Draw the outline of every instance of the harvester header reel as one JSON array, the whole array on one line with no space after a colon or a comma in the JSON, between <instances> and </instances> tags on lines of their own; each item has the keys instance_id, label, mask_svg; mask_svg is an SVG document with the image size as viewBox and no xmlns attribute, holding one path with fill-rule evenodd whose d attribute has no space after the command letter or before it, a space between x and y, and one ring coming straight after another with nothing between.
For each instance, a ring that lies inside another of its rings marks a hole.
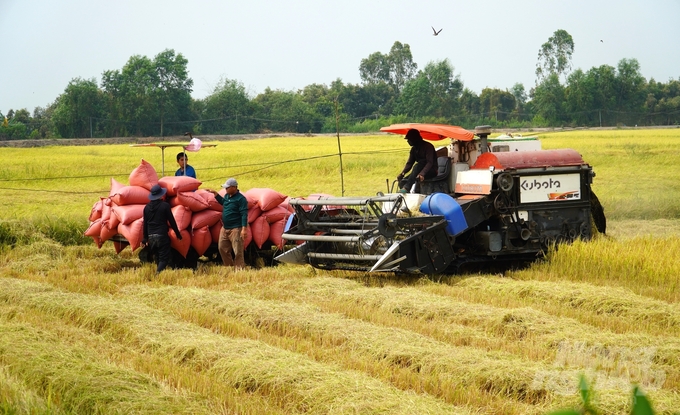
<instances>
[{"instance_id":1,"label":"harvester header reel","mask_svg":"<svg viewBox=\"0 0 680 415\"><path fill-rule=\"evenodd\" d=\"M276 258L279 262L298 263L309 263L318 268L372 271L435 272L437 267L432 264L442 251L451 251L450 242L444 230L446 223L445 217L434 215L412 217L406 208L403 195L387 195L366 198L346 197L313 200L293 199L288 203L294 208L297 224L285 231L281 238L300 245Z\"/></svg>"}]
</instances>

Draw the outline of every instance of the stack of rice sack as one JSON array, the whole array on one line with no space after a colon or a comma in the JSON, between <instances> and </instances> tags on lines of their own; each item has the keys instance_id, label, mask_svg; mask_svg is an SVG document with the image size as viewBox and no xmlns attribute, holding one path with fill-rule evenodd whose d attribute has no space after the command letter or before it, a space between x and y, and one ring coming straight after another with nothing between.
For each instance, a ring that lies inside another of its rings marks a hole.
<instances>
[{"instance_id":1,"label":"stack of rice sack","mask_svg":"<svg viewBox=\"0 0 680 415\"><path fill-rule=\"evenodd\" d=\"M247 238L244 242L244 246L248 246L249 243L255 243L259 249L268 241L282 250L285 242L281 237L288 219L292 212L292 210L288 203L288 197L272 189L266 188L252 188L243 193L248 201L248 216L249 230Z\"/></svg>"},{"instance_id":2,"label":"stack of rice sack","mask_svg":"<svg viewBox=\"0 0 680 415\"><path fill-rule=\"evenodd\" d=\"M89 217L90 225L85 232L85 236L90 236L100 248L108 240L119 234L126 239L128 243L113 240L117 254L129 244L133 251L139 247L143 238L143 208L149 202L150 188L158 183L167 190L166 197L183 238L178 240L173 231L169 232L172 247L185 257L192 246L200 256L204 254L211 244L218 241L221 227L222 205L218 203L212 193L199 188L202 183L198 180L187 176L169 176L159 178L152 165L142 159L140 165L131 172L128 185L121 184L112 178L108 197L102 197L94 204ZM271 189L251 189L248 198L250 228L244 247L253 242L260 248L268 240L282 249L284 244L281 238L285 221L291 213L281 204L287 197ZM220 194L224 196L226 192L223 188Z\"/></svg>"}]
</instances>

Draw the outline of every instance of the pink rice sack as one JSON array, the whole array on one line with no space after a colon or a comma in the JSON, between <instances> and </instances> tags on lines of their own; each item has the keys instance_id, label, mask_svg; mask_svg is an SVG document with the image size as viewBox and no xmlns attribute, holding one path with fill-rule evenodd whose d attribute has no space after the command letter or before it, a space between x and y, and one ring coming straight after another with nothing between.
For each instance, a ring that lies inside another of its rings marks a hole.
<instances>
[{"instance_id":1,"label":"pink rice sack","mask_svg":"<svg viewBox=\"0 0 680 415\"><path fill-rule=\"evenodd\" d=\"M167 176L159 179L158 182L161 186L167 189L167 196L176 196L180 192L189 192L196 191L202 183L202 182L192 177L188 176Z\"/></svg>"},{"instance_id":2,"label":"pink rice sack","mask_svg":"<svg viewBox=\"0 0 680 415\"><path fill-rule=\"evenodd\" d=\"M252 188L245 192L246 196L251 198L257 200L260 207L263 212L265 212L279 205L285 200L287 196L280 193L272 189L268 188Z\"/></svg>"},{"instance_id":3,"label":"pink rice sack","mask_svg":"<svg viewBox=\"0 0 680 415\"><path fill-rule=\"evenodd\" d=\"M142 159L140 165L132 171L129 177L129 184L133 186L139 186L144 188L150 191L153 186L158 183L159 178L157 173L151 164Z\"/></svg>"}]
</instances>

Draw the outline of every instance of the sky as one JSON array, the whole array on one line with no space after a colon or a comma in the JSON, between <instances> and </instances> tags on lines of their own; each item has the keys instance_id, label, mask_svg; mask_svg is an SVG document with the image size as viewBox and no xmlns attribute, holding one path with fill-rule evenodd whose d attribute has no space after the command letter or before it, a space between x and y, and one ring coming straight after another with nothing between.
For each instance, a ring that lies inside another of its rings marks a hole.
<instances>
[{"instance_id":1,"label":"sky","mask_svg":"<svg viewBox=\"0 0 680 415\"><path fill-rule=\"evenodd\" d=\"M616 66L621 59L638 59L644 78L664 82L680 77L680 0L465 0L351 0L335 1L313 0L114 0L0 0L0 112L25 108L32 113L35 107L45 107L54 102L73 78L94 79L100 85L102 73L107 70L121 70L133 55L142 55L151 59L164 50L171 49L188 59L189 76L194 82L192 97L199 100L211 94L222 79L237 80L253 98L268 87L275 90L296 91L314 83L328 85L340 78L344 83L360 84L359 67L361 60L376 52L387 54L396 40L410 46L414 62L422 69L430 62L449 61L465 86L479 95L484 88L510 89L515 83L522 83L527 91L535 85L535 71L539 49L558 29L566 30L574 39L573 69L587 70L604 65ZM434 37L432 27L442 31Z\"/></svg>"}]
</instances>

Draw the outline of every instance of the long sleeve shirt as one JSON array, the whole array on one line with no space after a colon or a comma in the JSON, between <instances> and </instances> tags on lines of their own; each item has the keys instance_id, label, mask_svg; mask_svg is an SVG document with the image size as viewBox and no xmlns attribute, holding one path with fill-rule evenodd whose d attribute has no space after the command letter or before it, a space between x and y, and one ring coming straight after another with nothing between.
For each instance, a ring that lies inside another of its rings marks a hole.
<instances>
[{"instance_id":1,"label":"long sleeve shirt","mask_svg":"<svg viewBox=\"0 0 680 415\"><path fill-rule=\"evenodd\" d=\"M238 190L233 196L226 195L225 198L217 193L216 198L217 202L222 204L223 208L222 221L224 229L232 229L247 226L248 209L246 197Z\"/></svg>"},{"instance_id":2,"label":"long sleeve shirt","mask_svg":"<svg viewBox=\"0 0 680 415\"><path fill-rule=\"evenodd\" d=\"M408 173L416 162L421 166L423 166L421 170L418 174L425 176L431 170L437 171L437 156L436 151L433 145L426 141L422 140L415 143L411 148L409 157L403 170L404 174Z\"/></svg>"},{"instance_id":3,"label":"long sleeve shirt","mask_svg":"<svg viewBox=\"0 0 680 415\"><path fill-rule=\"evenodd\" d=\"M148 240L149 235L167 235L169 231L169 227L173 229L177 236L180 234L176 221L173 215L169 204L162 200L159 199L148 202L143 211L143 234L144 240Z\"/></svg>"}]
</instances>

